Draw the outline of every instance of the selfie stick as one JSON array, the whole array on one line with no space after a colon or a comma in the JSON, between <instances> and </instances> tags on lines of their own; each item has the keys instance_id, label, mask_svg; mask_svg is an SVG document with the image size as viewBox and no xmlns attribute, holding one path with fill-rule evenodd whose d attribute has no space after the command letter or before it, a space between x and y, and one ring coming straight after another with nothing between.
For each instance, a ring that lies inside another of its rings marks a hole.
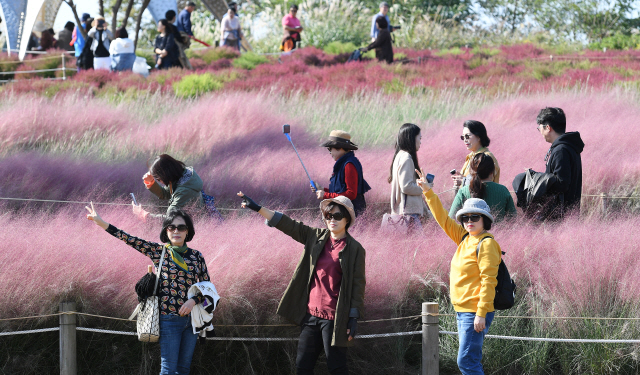
<instances>
[{"instance_id":1,"label":"selfie stick","mask_svg":"<svg viewBox=\"0 0 640 375\"><path fill-rule=\"evenodd\" d=\"M194 38L191 38L195 41L201 44L202 44L207 47L210 47L210 44L207 43L198 39L197 40L194 36Z\"/></svg>"},{"instance_id":2,"label":"selfie stick","mask_svg":"<svg viewBox=\"0 0 640 375\"><path fill-rule=\"evenodd\" d=\"M134 193L130 193L131 196L134 204L137 205L138 205L138 204L135 197Z\"/></svg>"},{"instance_id":3,"label":"selfie stick","mask_svg":"<svg viewBox=\"0 0 640 375\"><path fill-rule=\"evenodd\" d=\"M296 148L291 139L290 134L290 125L286 124L287 125L283 125L283 132L292 145L305 171L312 186L317 189L317 185L316 184L311 178L299 154Z\"/></svg>"}]
</instances>

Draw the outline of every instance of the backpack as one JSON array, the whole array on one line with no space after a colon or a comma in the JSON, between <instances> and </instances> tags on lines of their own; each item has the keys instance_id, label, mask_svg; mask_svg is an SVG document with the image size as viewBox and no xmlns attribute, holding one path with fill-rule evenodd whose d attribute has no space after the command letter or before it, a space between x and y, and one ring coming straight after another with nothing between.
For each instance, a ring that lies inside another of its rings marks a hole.
<instances>
[{"instance_id":1,"label":"backpack","mask_svg":"<svg viewBox=\"0 0 640 375\"><path fill-rule=\"evenodd\" d=\"M91 48L92 43L94 38L88 37L85 42L85 44L81 53L77 59L77 66L82 70L86 70L93 69L93 61L94 57L93 52Z\"/></svg>"},{"instance_id":2,"label":"backpack","mask_svg":"<svg viewBox=\"0 0 640 375\"><path fill-rule=\"evenodd\" d=\"M357 61L361 61L362 59L362 53L360 49L355 49L357 50L354 50L348 59L347 62Z\"/></svg>"},{"instance_id":3,"label":"backpack","mask_svg":"<svg viewBox=\"0 0 640 375\"><path fill-rule=\"evenodd\" d=\"M503 260L501 260L498 271L496 291L494 299L494 310L506 310L514 306L515 300L516 284L511 278L508 270ZM476 256L479 257L479 252L482 241L488 238L494 238L490 236L486 236L479 241L476 250ZM468 233L463 236L462 241L468 236ZM501 255L505 255L504 250Z\"/></svg>"}]
</instances>

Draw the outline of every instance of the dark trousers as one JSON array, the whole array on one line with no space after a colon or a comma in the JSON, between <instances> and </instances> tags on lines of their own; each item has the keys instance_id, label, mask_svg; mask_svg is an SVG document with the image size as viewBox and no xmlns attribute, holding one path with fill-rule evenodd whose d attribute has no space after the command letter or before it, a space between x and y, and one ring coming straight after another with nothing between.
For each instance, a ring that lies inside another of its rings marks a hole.
<instances>
[{"instance_id":1,"label":"dark trousers","mask_svg":"<svg viewBox=\"0 0 640 375\"><path fill-rule=\"evenodd\" d=\"M327 367L331 375L342 374L348 374L347 357L347 347L341 347L331 346L334 325L334 321L323 319L307 314L302 324L297 352L296 365L298 375L314 374L314 368L320 353L324 350L327 360Z\"/></svg>"}]
</instances>

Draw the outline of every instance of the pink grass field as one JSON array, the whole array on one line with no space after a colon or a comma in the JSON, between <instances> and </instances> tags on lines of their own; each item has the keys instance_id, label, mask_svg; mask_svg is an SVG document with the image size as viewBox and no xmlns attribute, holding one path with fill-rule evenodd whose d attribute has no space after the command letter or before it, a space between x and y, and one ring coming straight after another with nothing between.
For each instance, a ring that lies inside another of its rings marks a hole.
<instances>
[{"instance_id":1,"label":"pink grass field","mask_svg":"<svg viewBox=\"0 0 640 375\"><path fill-rule=\"evenodd\" d=\"M265 95L236 93L207 97L193 104L175 105L175 112L145 123L137 112L137 107L112 107L96 99L78 99L63 111L61 104L65 98L50 100L25 98L17 105L0 108L0 138L7 153L0 161L0 169L4 177L0 185L0 196L22 198L96 200L95 192L99 191L101 199L128 202L130 192L134 192L143 204L158 204L157 200L146 191L139 179L146 170L146 159L160 152L170 152L194 167L205 182L205 192L216 196L222 206L231 207L235 191L242 189L257 199L284 207L307 207L317 205L303 170L286 138L282 135L281 124L292 124L292 137L313 179L326 187L333 164L325 149L318 146L330 129L321 134L306 132L313 120L287 116L275 100ZM461 168L467 152L459 138L464 119L478 119L487 126L491 142L490 148L497 158L501 169L501 183L511 188L512 179L526 168L543 171L545 154L549 146L536 131L536 114L544 106L560 106L567 114L567 131L579 131L586 145L583 155L583 194L632 194L640 177L640 159L632 133L640 113L636 99L617 90L599 92L555 93L516 97L498 100L473 113L448 120L417 124L423 127L423 142L419 155L420 167L436 176L435 190L439 192L450 188L449 170ZM375 146L363 144L356 153L363 165L365 178L372 187L366 198L371 203L388 202L389 188L386 179L393 154L393 136L389 136L387 144ZM449 192L442 200L449 202L453 196ZM353 132L353 142L358 143L359 135Z\"/></svg>"},{"instance_id":2,"label":"pink grass field","mask_svg":"<svg viewBox=\"0 0 640 375\"><path fill-rule=\"evenodd\" d=\"M134 284L145 272L148 259L84 218L84 208L79 205L51 214L24 212L0 216L0 235L6 247L0 258L9 271L0 274L0 281L5 289L18 291L0 305L0 317L28 316L53 312L61 298L77 298L82 304L83 311L125 317L135 306ZM637 314L640 300L636 292L640 286L637 274L640 262L636 255L635 234L640 218L579 221L573 217L560 225L543 227L522 223L495 227L492 231L506 254L505 260L520 286L520 297L529 307L529 313L562 316L588 314L599 316L612 314L611 306L635 306L626 313ZM210 274L222 297L218 323L273 320L276 305L286 286L303 247L275 229L266 227L258 214L250 213L218 225L205 221L196 222L196 235L190 246L201 251L206 258ZM365 219L353 228L352 234L367 250L367 273L366 318L390 317L405 302L409 285L426 284L436 289L447 288L449 261L456 247L431 219L423 234L408 238L390 236L377 230L377 219ZM132 234L150 240L158 239L157 228L136 221L127 210L97 208L104 219ZM310 217L311 225L319 225L319 219Z\"/></svg>"}]
</instances>

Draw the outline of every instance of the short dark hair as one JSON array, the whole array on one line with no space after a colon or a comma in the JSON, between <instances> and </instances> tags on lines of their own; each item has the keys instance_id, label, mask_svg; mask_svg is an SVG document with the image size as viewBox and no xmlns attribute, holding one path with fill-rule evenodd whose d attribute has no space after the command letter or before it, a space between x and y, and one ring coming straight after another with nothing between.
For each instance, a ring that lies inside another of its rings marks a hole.
<instances>
[{"instance_id":1,"label":"short dark hair","mask_svg":"<svg viewBox=\"0 0 640 375\"><path fill-rule=\"evenodd\" d=\"M547 125L551 127L556 133L560 134L564 134L566 131L566 119L564 111L560 108L554 107L546 107L540 111L537 117L537 125Z\"/></svg>"},{"instance_id":2,"label":"short dark hair","mask_svg":"<svg viewBox=\"0 0 640 375\"><path fill-rule=\"evenodd\" d=\"M375 22L380 30L388 28L388 23L385 17L377 17Z\"/></svg>"},{"instance_id":3,"label":"short dark hair","mask_svg":"<svg viewBox=\"0 0 640 375\"><path fill-rule=\"evenodd\" d=\"M75 26L75 24L73 22L69 21L65 24L64 29L70 30L68 31L73 31L73 30Z\"/></svg>"},{"instance_id":4,"label":"short dark hair","mask_svg":"<svg viewBox=\"0 0 640 375\"><path fill-rule=\"evenodd\" d=\"M474 120L468 120L463 123L463 128L467 128L472 134L480 138L480 142L483 147L488 147L490 144L490 140L487 134L487 132L484 124L478 121Z\"/></svg>"},{"instance_id":5,"label":"short dark hair","mask_svg":"<svg viewBox=\"0 0 640 375\"><path fill-rule=\"evenodd\" d=\"M346 230L348 230L351 224L351 216L349 212L346 207L341 204L340 204L332 202L325 206L322 210L323 220L324 222L324 216L328 214L336 207L338 207L341 214L347 219L347 223L345 229Z\"/></svg>"},{"instance_id":6,"label":"short dark hair","mask_svg":"<svg viewBox=\"0 0 640 375\"><path fill-rule=\"evenodd\" d=\"M194 4L196 3L191 1L186 5L189 7L195 7L198 5Z\"/></svg>"},{"instance_id":7,"label":"short dark hair","mask_svg":"<svg viewBox=\"0 0 640 375\"><path fill-rule=\"evenodd\" d=\"M126 29L127 28L122 27L117 29L116 30L115 37L118 38L128 38L128 33Z\"/></svg>"},{"instance_id":8,"label":"short dark hair","mask_svg":"<svg viewBox=\"0 0 640 375\"><path fill-rule=\"evenodd\" d=\"M292 4L289 9L292 10L290 9L295 9L296 11L298 10L298 6L296 4Z\"/></svg>"},{"instance_id":9,"label":"short dark hair","mask_svg":"<svg viewBox=\"0 0 640 375\"><path fill-rule=\"evenodd\" d=\"M490 230L492 226L492 222L487 216L483 215L481 215L483 219L483 226L484 230Z\"/></svg>"},{"instance_id":10,"label":"short dark hair","mask_svg":"<svg viewBox=\"0 0 640 375\"><path fill-rule=\"evenodd\" d=\"M149 171L153 177L161 180L164 185L175 184L182 176L186 167L184 163L175 159L167 154L163 154L156 157L150 165L149 167ZM164 18L159 22L167 22Z\"/></svg>"},{"instance_id":11,"label":"short dark hair","mask_svg":"<svg viewBox=\"0 0 640 375\"><path fill-rule=\"evenodd\" d=\"M172 224L173 220L177 217L182 217L187 225L188 229L187 235L185 239L185 243L190 241L194 238L195 232L194 227L192 219L189 214L184 211L180 209L171 209L167 214L164 219L162 229L160 233L160 238L161 242L166 243L171 243L167 235L167 227Z\"/></svg>"},{"instance_id":12,"label":"short dark hair","mask_svg":"<svg viewBox=\"0 0 640 375\"><path fill-rule=\"evenodd\" d=\"M176 12L173 10L168 10L165 14L165 19L170 20L174 19L176 16Z\"/></svg>"}]
</instances>

